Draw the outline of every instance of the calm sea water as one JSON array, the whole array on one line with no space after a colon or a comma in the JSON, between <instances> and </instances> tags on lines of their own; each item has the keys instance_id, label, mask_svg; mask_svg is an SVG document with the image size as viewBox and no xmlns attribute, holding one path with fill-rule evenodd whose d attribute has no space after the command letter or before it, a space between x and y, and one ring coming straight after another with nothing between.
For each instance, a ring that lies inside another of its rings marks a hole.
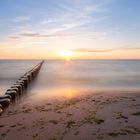
<instances>
[{"instance_id":1,"label":"calm sea water","mask_svg":"<svg viewBox=\"0 0 140 140\"><path fill-rule=\"evenodd\" d=\"M78 93L82 93L84 91L104 91L109 90L116 91L140 91L140 60L103 60L77 60L65 61L47 60L43 65L38 76L34 82L32 83L27 91L29 99L39 99L39 97L44 97L69 96L73 96ZM0 60L0 94L3 95L7 88L8 88L21 76L26 72L36 65L39 61L16 61Z\"/></svg>"}]
</instances>

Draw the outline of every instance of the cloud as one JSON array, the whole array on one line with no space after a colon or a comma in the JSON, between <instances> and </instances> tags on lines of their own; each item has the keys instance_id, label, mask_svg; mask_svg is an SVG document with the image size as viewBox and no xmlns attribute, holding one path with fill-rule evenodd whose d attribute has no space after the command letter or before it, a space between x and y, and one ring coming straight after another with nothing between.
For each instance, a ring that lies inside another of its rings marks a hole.
<instances>
[{"instance_id":1,"label":"cloud","mask_svg":"<svg viewBox=\"0 0 140 140\"><path fill-rule=\"evenodd\" d=\"M61 0L64 2L58 2L58 0L55 4L57 5L51 9L53 13L55 10L56 14L55 15L47 17L44 16L44 20L43 18L40 22L40 24L45 27L43 28L48 28L48 30L51 30L53 28L54 31L58 29L60 31L72 30L75 31L80 30L82 34L84 29L84 32L86 29L92 31L90 30L95 29L94 24L95 23L108 19L111 16L105 15L105 11L103 11L104 13L97 16L96 14L101 12L104 8L105 10L104 6L107 2L107 0L94 1L90 0L85 1L79 0L72 1L64 0L66 1Z\"/></svg>"},{"instance_id":2,"label":"cloud","mask_svg":"<svg viewBox=\"0 0 140 140\"><path fill-rule=\"evenodd\" d=\"M26 32L19 34L20 36L33 37L38 37L42 36L38 33L29 32Z\"/></svg>"},{"instance_id":3,"label":"cloud","mask_svg":"<svg viewBox=\"0 0 140 140\"><path fill-rule=\"evenodd\" d=\"M62 37L71 36L75 35L75 33L62 33L48 34L43 34L31 32L25 32L17 35L20 35L18 36L30 37L34 37L38 38L36 37L40 38L44 37L43 38L58 37Z\"/></svg>"},{"instance_id":4,"label":"cloud","mask_svg":"<svg viewBox=\"0 0 140 140\"><path fill-rule=\"evenodd\" d=\"M19 17L15 17L17 18L10 19L10 21L15 22L21 22L30 20L30 16L21 16Z\"/></svg>"},{"instance_id":5,"label":"cloud","mask_svg":"<svg viewBox=\"0 0 140 140\"><path fill-rule=\"evenodd\" d=\"M44 14L41 15L40 13L36 14L36 21L35 19L27 25L24 24L24 28L22 29L17 29L17 31L10 38L14 40L16 42L19 37L21 42L25 42L24 39L28 39L27 43L31 42L31 43L35 41L41 41L39 42L46 40L46 38L56 38L56 41L52 42L52 44L56 42L57 41L57 37L65 37L78 35L77 39L75 36L75 40L82 39L96 39L101 37L105 37L106 35L105 33L101 33L96 31L96 27L95 23L99 22L108 18L110 16L103 14L101 14L101 12L104 6L102 3L107 0L100 0L100 2L95 0L86 0L88 1L78 0L73 1L65 0L61 0L65 2L55 1L54 4L56 6L50 7L49 6L50 12L45 9L44 10ZM30 16L22 16L12 19L13 22L22 22L27 21L31 19L32 20ZM76 51L85 52L108 52L112 50L102 50L88 49L84 48L86 49L80 49ZM73 42L70 40L68 40L68 42ZM95 15L97 14L95 13L100 13L100 14ZM33 23L32 26L30 23Z\"/></svg>"},{"instance_id":6,"label":"cloud","mask_svg":"<svg viewBox=\"0 0 140 140\"><path fill-rule=\"evenodd\" d=\"M80 52L84 52L93 53L91 52L95 53L94 52L98 53L99 51L99 53L102 52L110 52L114 50L110 49L98 49L100 50L96 49L92 49L86 48L82 48L80 49L73 49L72 51Z\"/></svg>"},{"instance_id":7,"label":"cloud","mask_svg":"<svg viewBox=\"0 0 140 140\"><path fill-rule=\"evenodd\" d=\"M132 47L128 48L123 48L121 49L128 50L140 50L140 47Z\"/></svg>"},{"instance_id":8,"label":"cloud","mask_svg":"<svg viewBox=\"0 0 140 140\"><path fill-rule=\"evenodd\" d=\"M21 37L13 36L8 37L11 39L19 39Z\"/></svg>"},{"instance_id":9,"label":"cloud","mask_svg":"<svg viewBox=\"0 0 140 140\"><path fill-rule=\"evenodd\" d=\"M85 52L90 53L97 53L108 52L119 51L123 51L127 50L125 51L130 50L138 50L139 52L140 48L140 47L132 47L126 48L121 47L121 48L107 49L95 49L85 48L75 49L71 50L77 52L82 52L87 53Z\"/></svg>"},{"instance_id":10,"label":"cloud","mask_svg":"<svg viewBox=\"0 0 140 140\"><path fill-rule=\"evenodd\" d=\"M44 25L44 24L53 23L55 21L51 19L49 19L45 20L45 19L40 22L40 23Z\"/></svg>"}]
</instances>

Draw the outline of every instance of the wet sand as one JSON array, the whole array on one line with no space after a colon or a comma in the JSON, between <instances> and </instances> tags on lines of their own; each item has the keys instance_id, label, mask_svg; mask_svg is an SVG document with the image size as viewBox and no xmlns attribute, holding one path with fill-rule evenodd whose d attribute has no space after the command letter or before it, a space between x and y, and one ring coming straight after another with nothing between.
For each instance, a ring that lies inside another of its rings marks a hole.
<instances>
[{"instance_id":1,"label":"wet sand","mask_svg":"<svg viewBox=\"0 0 140 140\"><path fill-rule=\"evenodd\" d=\"M83 96L68 98L61 99L47 100L37 105L30 103L31 104L19 103L14 104L16 105L11 105L0 117L0 140L32 140L78 140L96 140L100 139L105 140L139 140L140 138L140 93L135 93L107 92L109 93L104 93L90 94Z\"/></svg>"}]
</instances>

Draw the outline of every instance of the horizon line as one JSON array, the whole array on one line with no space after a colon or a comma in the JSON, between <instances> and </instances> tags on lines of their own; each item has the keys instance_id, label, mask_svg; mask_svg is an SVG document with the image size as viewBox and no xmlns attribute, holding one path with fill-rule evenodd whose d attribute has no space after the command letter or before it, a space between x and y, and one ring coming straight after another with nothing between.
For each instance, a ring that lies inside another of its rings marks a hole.
<instances>
[{"instance_id":1,"label":"horizon line","mask_svg":"<svg viewBox=\"0 0 140 140\"><path fill-rule=\"evenodd\" d=\"M93 59L83 59L77 58L79 59L70 59L69 61L78 60L140 60L140 58L120 58L106 59L98 59L100 58L96 59L91 58ZM54 58L50 59L52 58L44 59L39 58L37 59L21 59L23 58L19 59L13 59L9 58L11 59L0 59L0 61L3 60L58 60L67 61L66 59L52 59Z\"/></svg>"}]
</instances>

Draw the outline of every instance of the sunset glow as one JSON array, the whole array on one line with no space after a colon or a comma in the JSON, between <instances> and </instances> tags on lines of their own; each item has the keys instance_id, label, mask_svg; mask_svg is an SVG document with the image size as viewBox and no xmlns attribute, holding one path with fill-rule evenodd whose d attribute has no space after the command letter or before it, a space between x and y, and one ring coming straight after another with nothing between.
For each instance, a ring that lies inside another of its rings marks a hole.
<instances>
[{"instance_id":1,"label":"sunset glow","mask_svg":"<svg viewBox=\"0 0 140 140\"><path fill-rule=\"evenodd\" d=\"M66 51L62 52L62 55L66 57L69 57L73 55L73 52L71 51Z\"/></svg>"},{"instance_id":2,"label":"sunset glow","mask_svg":"<svg viewBox=\"0 0 140 140\"><path fill-rule=\"evenodd\" d=\"M0 140L94 140L140 140L140 61L140 0L0 0Z\"/></svg>"},{"instance_id":3,"label":"sunset glow","mask_svg":"<svg viewBox=\"0 0 140 140\"><path fill-rule=\"evenodd\" d=\"M0 8L2 12L0 12L0 16L2 20L0 22L0 59L63 59L67 60L72 59L140 59L140 44L139 40L140 32L139 24L140 26L140 20L139 16L140 10L139 6L140 2L138 1L125 1L102 0L98 1L94 0L76 0L68 1L64 0L52 1L47 0L43 1L37 1L32 0L28 1L24 0L19 1L17 0L11 1L5 0L0 2ZM121 14L125 12L125 14Z\"/></svg>"},{"instance_id":4,"label":"sunset glow","mask_svg":"<svg viewBox=\"0 0 140 140\"><path fill-rule=\"evenodd\" d=\"M66 51L62 51L61 54L63 58L64 56L64 60L65 59L68 61L73 57L74 53L74 52L68 50Z\"/></svg>"}]
</instances>

